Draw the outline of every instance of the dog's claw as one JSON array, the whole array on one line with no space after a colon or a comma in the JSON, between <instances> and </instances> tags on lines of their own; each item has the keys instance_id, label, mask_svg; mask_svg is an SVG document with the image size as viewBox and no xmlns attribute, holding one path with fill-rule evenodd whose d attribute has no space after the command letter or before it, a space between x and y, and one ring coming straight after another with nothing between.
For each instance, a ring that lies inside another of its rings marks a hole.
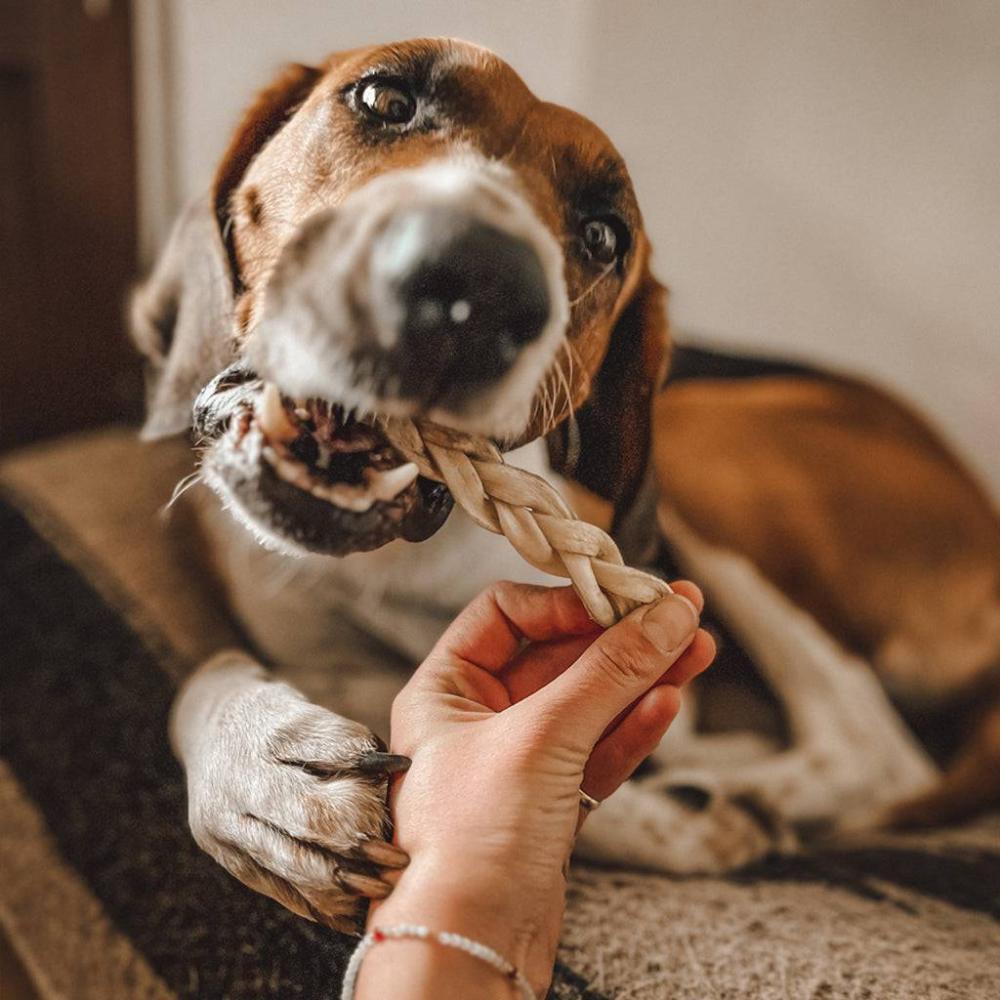
<instances>
[{"instance_id":1,"label":"dog's claw","mask_svg":"<svg viewBox=\"0 0 1000 1000\"><path fill-rule=\"evenodd\" d=\"M311 902L308 906L309 914L314 921L340 933L347 934L357 937L359 933L357 920L352 917L325 913Z\"/></svg>"},{"instance_id":2,"label":"dog's claw","mask_svg":"<svg viewBox=\"0 0 1000 1000\"><path fill-rule=\"evenodd\" d=\"M392 886L378 878L356 872L344 871L339 876L341 882L349 889L363 896L373 899L384 899L392 890Z\"/></svg>"},{"instance_id":3,"label":"dog's claw","mask_svg":"<svg viewBox=\"0 0 1000 1000\"><path fill-rule=\"evenodd\" d=\"M362 774L378 776L386 776L406 771L411 766L411 760L406 756L378 751L370 751L359 758L355 766Z\"/></svg>"},{"instance_id":4,"label":"dog's claw","mask_svg":"<svg viewBox=\"0 0 1000 1000\"><path fill-rule=\"evenodd\" d=\"M362 843L357 847L360 853L368 860L379 866L394 869L400 869L406 867L410 860L409 856L405 851L393 844L383 841L370 840Z\"/></svg>"}]
</instances>

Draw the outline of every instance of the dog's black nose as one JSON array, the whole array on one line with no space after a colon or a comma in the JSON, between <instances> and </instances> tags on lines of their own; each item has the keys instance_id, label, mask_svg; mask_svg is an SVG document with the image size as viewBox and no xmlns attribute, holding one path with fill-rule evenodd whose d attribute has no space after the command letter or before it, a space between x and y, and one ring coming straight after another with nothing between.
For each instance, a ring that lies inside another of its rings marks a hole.
<instances>
[{"instance_id":1,"label":"dog's black nose","mask_svg":"<svg viewBox=\"0 0 1000 1000\"><path fill-rule=\"evenodd\" d=\"M391 341L401 396L441 398L480 386L502 376L514 363L521 347L539 337L550 316L550 304L546 277L535 249L527 242L466 213L442 207L428 207L398 213L377 238L371 257L372 312L385 340Z\"/></svg>"}]
</instances>

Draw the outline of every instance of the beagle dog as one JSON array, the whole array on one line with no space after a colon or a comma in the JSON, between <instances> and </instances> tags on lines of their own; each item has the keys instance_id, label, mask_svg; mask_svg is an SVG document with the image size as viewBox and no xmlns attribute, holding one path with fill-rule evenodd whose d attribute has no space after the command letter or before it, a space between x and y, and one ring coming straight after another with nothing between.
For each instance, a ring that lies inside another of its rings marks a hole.
<instances>
[{"instance_id":1,"label":"beagle dog","mask_svg":"<svg viewBox=\"0 0 1000 1000\"><path fill-rule=\"evenodd\" d=\"M210 193L182 215L155 270L132 298L132 331L149 364L147 438L193 431L204 490L196 491L203 550L256 652L282 679L245 651L221 653L190 676L175 703L170 736L187 773L190 825L197 842L236 877L307 918L350 929L360 899L389 891L380 874L403 860L386 837L385 776L401 764L378 740L403 668L424 656L452 616L483 587L501 578L551 583L456 510L445 487L421 478L382 437L372 414L417 415L495 439L516 463L562 483L581 514L613 529L631 560L647 560L658 539L653 481L654 405L669 356L664 289L649 273L650 250L626 166L609 140L587 119L536 98L507 64L483 48L451 40L420 40L335 54L318 66L292 65L256 97L224 155ZM766 655L765 677L792 703L800 744L782 752L673 727L662 773L627 784L582 828L581 853L667 871L724 870L794 841L794 823L869 808L887 782L896 798L916 794L934 781L935 769L904 731L875 677L837 653L829 637L726 538L697 521L681 493L670 493L674 447L695 480L700 459L668 432L687 425L677 409L658 414L668 431L655 441L663 524L681 553ZM879 766L855 776L856 756L840 761L844 743L870 747L870 729L887 734L876 750ZM762 639L775 629L785 637L777 653Z\"/></svg>"},{"instance_id":2,"label":"beagle dog","mask_svg":"<svg viewBox=\"0 0 1000 1000\"><path fill-rule=\"evenodd\" d=\"M330 694L328 676L347 677L370 661L422 658L451 616L488 583L503 576L541 581L501 539L489 537L453 508L446 487L424 479L390 448L371 414L416 415L493 438L528 469L576 471L624 517L641 489L649 449L652 396L664 375L668 343L663 290L649 272L649 250L628 172L613 145L592 123L570 111L538 100L502 60L475 45L443 40L421 40L336 54L319 66L292 65L256 97L224 155L210 193L181 217L154 272L131 301L133 336L149 361L148 438L193 430L203 478L216 499L201 516L206 552L256 649L296 685L274 682L247 653L221 656L197 672L180 693L171 736L187 772L191 830L200 845L239 878L303 915L343 927L361 897L385 892L379 868L397 863L399 853L385 841L385 776L398 764L357 716L383 728L391 693L374 668L360 706ZM300 690L337 705L338 714L307 702ZM290 441L284 433L292 420L301 431Z\"/></svg>"}]
</instances>

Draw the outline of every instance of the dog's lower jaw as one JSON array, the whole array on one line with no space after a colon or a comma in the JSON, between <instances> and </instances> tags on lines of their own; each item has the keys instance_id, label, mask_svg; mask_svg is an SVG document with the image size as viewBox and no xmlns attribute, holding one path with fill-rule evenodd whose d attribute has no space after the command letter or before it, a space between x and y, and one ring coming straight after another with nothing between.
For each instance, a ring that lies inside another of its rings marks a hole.
<instances>
[{"instance_id":1,"label":"dog's lower jaw","mask_svg":"<svg viewBox=\"0 0 1000 1000\"><path fill-rule=\"evenodd\" d=\"M223 390L235 398L226 416L216 416L217 437L202 448L201 473L204 482L216 493L225 508L265 547L294 557L310 553L339 556L376 549L397 538L417 543L436 533L452 510L452 497L445 486L420 477L398 496L389 500L373 500L365 510L350 510L282 478L272 450L258 420L262 390L244 384L233 390ZM212 384L201 395L212 397Z\"/></svg>"}]
</instances>

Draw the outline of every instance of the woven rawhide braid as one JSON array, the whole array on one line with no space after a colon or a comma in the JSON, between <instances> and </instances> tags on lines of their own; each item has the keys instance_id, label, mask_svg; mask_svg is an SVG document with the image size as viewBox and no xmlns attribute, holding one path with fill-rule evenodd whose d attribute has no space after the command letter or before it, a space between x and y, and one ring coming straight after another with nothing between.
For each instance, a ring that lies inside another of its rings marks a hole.
<instances>
[{"instance_id":1,"label":"woven rawhide braid","mask_svg":"<svg viewBox=\"0 0 1000 1000\"><path fill-rule=\"evenodd\" d=\"M458 504L485 529L505 536L528 563L545 572L570 579L593 619L607 627L634 608L656 600L672 591L663 580L625 565L616 544L605 531L576 517L556 490L540 476L506 464L500 450L485 438L464 434L435 424L392 419L384 421L385 432L397 451L416 464L423 475L446 484Z\"/></svg>"}]
</instances>

